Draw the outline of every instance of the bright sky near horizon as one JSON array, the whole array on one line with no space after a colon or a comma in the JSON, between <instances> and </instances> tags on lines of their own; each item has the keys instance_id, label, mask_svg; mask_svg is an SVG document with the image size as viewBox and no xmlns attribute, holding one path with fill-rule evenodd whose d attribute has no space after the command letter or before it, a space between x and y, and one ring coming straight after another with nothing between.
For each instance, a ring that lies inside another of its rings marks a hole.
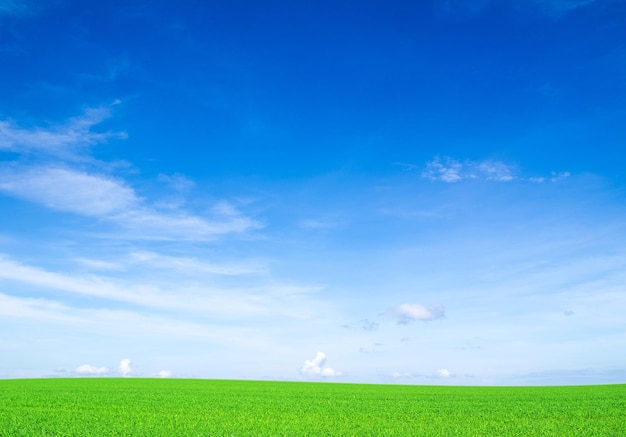
<instances>
[{"instance_id":1,"label":"bright sky near horizon","mask_svg":"<svg viewBox=\"0 0 626 437\"><path fill-rule=\"evenodd\" d=\"M132 376L272 379L421 384L579 384L626 383L626 0L312 1L151 1L0 0L0 378L67 376Z\"/></svg>"}]
</instances>

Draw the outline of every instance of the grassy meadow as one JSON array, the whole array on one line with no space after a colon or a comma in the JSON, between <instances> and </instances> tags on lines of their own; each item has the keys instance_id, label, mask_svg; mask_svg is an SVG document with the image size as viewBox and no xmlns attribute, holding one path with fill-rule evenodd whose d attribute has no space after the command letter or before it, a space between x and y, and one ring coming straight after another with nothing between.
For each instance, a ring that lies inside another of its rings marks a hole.
<instances>
[{"instance_id":1,"label":"grassy meadow","mask_svg":"<svg viewBox=\"0 0 626 437\"><path fill-rule=\"evenodd\" d=\"M0 380L0 436L271 436L512 436L626 436L626 385L569 386L565 387L471 387L380 385L322 383L175 379L100 378Z\"/></svg>"}]
</instances>

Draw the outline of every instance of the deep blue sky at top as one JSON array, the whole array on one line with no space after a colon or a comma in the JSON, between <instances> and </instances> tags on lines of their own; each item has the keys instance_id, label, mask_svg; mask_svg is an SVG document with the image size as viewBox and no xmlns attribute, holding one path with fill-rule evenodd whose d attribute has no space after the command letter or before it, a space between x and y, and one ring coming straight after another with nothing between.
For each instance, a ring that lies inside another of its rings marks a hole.
<instances>
[{"instance_id":1,"label":"deep blue sky at top","mask_svg":"<svg viewBox=\"0 0 626 437\"><path fill-rule=\"evenodd\" d=\"M392 162L420 164L438 154L476 159L497 158L544 172L559 168L597 172L616 177L623 171L622 162L606 157L621 151L625 136L618 123L624 112L626 56L620 49L626 39L626 3L600 2L564 13L539 2L395 2L363 1L317 2L218 2L110 1L106 2L54 2L15 21L3 19L0 35L5 46L0 77L0 114L54 122L77 114L84 106L97 106L118 97L125 103L101 128L125 130L132 139L151 143L119 152L106 147L125 148L123 142L100 148L96 154L122 156L148 172L158 173L172 167L195 177L252 176L263 179L305 177L339 169L372 173L394 171ZM179 155L171 153L178 148L185 151Z\"/></svg>"}]
</instances>

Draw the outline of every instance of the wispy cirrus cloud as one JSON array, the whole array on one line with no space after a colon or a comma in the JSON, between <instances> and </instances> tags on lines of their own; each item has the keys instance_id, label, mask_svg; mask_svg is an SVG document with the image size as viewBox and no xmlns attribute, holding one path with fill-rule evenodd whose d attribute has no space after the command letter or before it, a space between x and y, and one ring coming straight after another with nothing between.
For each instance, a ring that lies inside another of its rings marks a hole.
<instances>
[{"instance_id":1,"label":"wispy cirrus cloud","mask_svg":"<svg viewBox=\"0 0 626 437\"><path fill-rule=\"evenodd\" d=\"M244 215L231 203L224 201L217 202L212 209L201 215L181 208L185 202L179 199L175 202L158 199L151 201L144 196L140 196L133 187L122 178L111 175L107 164L91 158L90 147L112 138L124 139L126 134L115 132L95 132L94 127L111 116L111 106L96 108L86 109L82 115L55 126L26 128L9 121L0 121L0 151L9 151L31 159L7 161L0 166L0 192L41 205L47 208L93 218L119 226L124 232L120 235L125 238L163 240L175 239L201 241L211 240L225 234L242 233L262 227L261 223ZM193 186L193 182L178 173L172 176L160 175L158 180L171 186L181 196Z\"/></svg>"},{"instance_id":2,"label":"wispy cirrus cloud","mask_svg":"<svg viewBox=\"0 0 626 437\"><path fill-rule=\"evenodd\" d=\"M13 296L0 292L0 315L5 321L12 318L27 322L33 326L37 326L53 324L57 326L64 326L73 330L78 329L84 332L106 333L120 337L126 337L130 334L137 336L147 336L151 338L155 336L183 339L191 337L208 340L233 344L239 343L250 345L254 345L258 343L259 338L254 335L259 333L248 327L235 326L215 323L200 323L191 321L187 318L178 318L171 315L167 316L160 316L144 314L131 310L120 310L104 308L100 309L77 307L46 298L28 298Z\"/></svg>"},{"instance_id":3,"label":"wispy cirrus cloud","mask_svg":"<svg viewBox=\"0 0 626 437\"><path fill-rule=\"evenodd\" d=\"M94 297L108 301L121 302L150 308L175 310L190 313L210 313L234 316L269 314L272 299L246 291L213 289L208 287L200 289L192 289L182 286L175 292L160 287L149 282L137 283L130 283L101 276L87 275L75 275L52 272L41 268L20 263L4 256L0 256L0 279L9 280L50 290L55 290L71 294Z\"/></svg>"},{"instance_id":4,"label":"wispy cirrus cloud","mask_svg":"<svg viewBox=\"0 0 626 437\"><path fill-rule=\"evenodd\" d=\"M552 172L550 177L533 177L529 178L530 183L531 182L537 183L552 182L559 182L564 180L571 176L571 172Z\"/></svg>"},{"instance_id":5,"label":"wispy cirrus cloud","mask_svg":"<svg viewBox=\"0 0 626 437\"><path fill-rule=\"evenodd\" d=\"M100 174L92 174L59 166L37 166L33 167L15 166L0 167L0 191L44 206L53 209L91 217L110 218L137 209L141 202L132 188L128 187L123 181Z\"/></svg>"},{"instance_id":6,"label":"wispy cirrus cloud","mask_svg":"<svg viewBox=\"0 0 626 437\"><path fill-rule=\"evenodd\" d=\"M527 181L536 183L551 182L559 182L571 176L570 172L551 172L551 176L547 177L526 177L519 174L516 166L495 160L459 160L444 156L437 156L425 164L421 173L422 178L434 181L453 183L469 180L477 180L500 182ZM407 168L408 164L402 164ZM417 167L412 166L411 170Z\"/></svg>"},{"instance_id":7,"label":"wispy cirrus cloud","mask_svg":"<svg viewBox=\"0 0 626 437\"><path fill-rule=\"evenodd\" d=\"M208 217L202 217L183 210L160 211L152 206L121 179L97 173L91 173L62 166L6 166L0 168L0 192L39 204L51 209L104 220L132 232L133 238L163 240L177 239L190 240L210 240L224 234L233 233L240 233L260 228L260 223L243 215L233 206L226 208L221 203L217 205Z\"/></svg>"},{"instance_id":8,"label":"wispy cirrus cloud","mask_svg":"<svg viewBox=\"0 0 626 437\"><path fill-rule=\"evenodd\" d=\"M195 258L189 257L182 257L163 255L154 252L146 251L139 252L134 252L130 254L130 262L145 265L154 268L180 271L185 273L192 274L224 275L229 276L257 274L266 274L268 272L266 267L257 263L250 262L228 263L212 263Z\"/></svg>"},{"instance_id":9,"label":"wispy cirrus cloud","mask_svg":"<svg viewBox=\"0 0 626 437\"><path fill-rule=\"evenodd\" d=\"M427 179L446 182L450 183L465 180L486 180L502 182L509 182L516 178L514 167L499 161L488 160L480 161L464 160L466 161L459 161L449 157L436 157L427 163L422 173L422 177Z\"/></svg>"},{"instance_id":10,"label":"wispy cirrus cloud","mask_svg":"<svg viewBox=\"0 0 626 437\"><path fill-rule=\"evenodd\" d=\"M59 157L66 159L75 159L84 154L85 148L112 138L123 139L128 136L123 132L97 132L93 128L110 117L112 106L121 103L116 100L112 105L85 109L82 115L70 118L66 123L44 127L24 127L10 120L0 120L0 150L16 152L22 154L36 154Z\"/></svg>"},{"instance_id":11,"label":"wispy cirrus cloud","mask_svg":"<svg viewBox=\"0 0 626 437\"><path fill-rule=\"evenodd\" d=\"M20 262L0 254L0 280L12 281L20 287L28 286L29 292L46 296L53 292L60 292L68 296L89 297L96 307L106 307L112 303L129 304L136 308L151 310L173 312L182 317L192 316L209 315L215 319L249 319L253 317L264 318L279 316L294 319L310 319L320 306L313 299L308 297L313 288L291 286L271 281L268 285L260 281L258 285L245 287L205 285L196 278L191 278L187 275L178 276L175 280L169 281L147 277L138 280L133 278L125 279L101 275L68 272L62 273Z\"/></svg>"}]
</instances>

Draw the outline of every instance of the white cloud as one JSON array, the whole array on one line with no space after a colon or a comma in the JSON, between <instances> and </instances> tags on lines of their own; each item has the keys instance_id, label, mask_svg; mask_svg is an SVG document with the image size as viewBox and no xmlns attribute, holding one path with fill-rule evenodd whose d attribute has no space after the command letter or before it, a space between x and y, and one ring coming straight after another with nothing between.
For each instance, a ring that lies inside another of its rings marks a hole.
<instances>
[{"instance_id":1,"label":"white cloud","mask_svg":"<svg viewBox=\"0 0 626 437\"><path fill-rule=\"evenodd\" d=\"M441 181L450 183L468 179L500 181L498 182L508 182L514 180L515 176L513 167L499 161L488 160L480 161L475 161L467 160L462 162L448 157L436 157L431 161L427 162L422 177L427 179Z\"/></svg>"},{"instance_id":2,"label":"white cloud","mask_svg":"<svg viewBox=\"0 0 626 437\"><path fill-rule=\"evenodd\" d=\"M552 176L550 179L551 182L558 182L567 178L571 176L571 173L569 172L552 172Z\"/></svg>"},{"instance_id":3,"label":"white cloud","mask_svg":"<svg viewBox=\"0 0 626 437\"><path fill-rule=\"evenodd\" d=\"M24 154L35 153L62 157L66 159L75 159L81 154L79 149L114 138L126 138L126 134L118 132L94 132L92 128L109 117L111 113L110 106L95 108L87 108L81 116L70 118L67 123L46 128L39 127L27 128L19 126L12 121L0 120L0 150L4 149ZM112 104L120 103L117 101Z\"/></svg>"},{"instance_id":4,"label":"white cloud","mask_svg":"<svg viewBox=\"0 0 626 437\"><path fill-rule=\"evenodd\" d=\"M305 319L312 317L312 308L318 308L319 304L305 297L308 293L319 288L312 288L273 284L251 288L219 287L197 284L195 280L183 283L180 278L170 283L162 283L160 279L153 280L147 275L138 281L116 279L104 276L77 274L63 274L20 263L0 254L0 278L34 286L45 292L52 290L79 295L96 297L105 301L130 303L148 308L176 311L186 314L203 315L219 319L237 319L276 316Z\"/></svg>"},{"instance_id":5,"label":"white cloud","mask_svg":"<svg viewBox=\"0 0 626 437\"><path fill-rule=\"evenodd\" d=\"M93 333L112 335L122 338L128 338L129 333L149 339L160 338L178 341L194 338L206 342L226 343L230 345L238 344L247 349L257 346L265 339L259 332L250 328L203 322L190 322L188 317L163 317L149 316L126 310L94 309L68 306L48 299L38 298L23 298L7 295L0 292L0 320L18 320L24 327L24 320L28 321L27 325L32 327L41 326L66 326L74 332Z\"/></svg>"},{"instance_id":6,"label":"white cloud","mask_svg":"<svg viewBox=\"0 0 626 437\"><path fill-rule=\"evenodd\" d=\"M134 209L118 215L113 218L116 223L132 232L132 237L137 239L201 241L212 240L222 235L234 233L242 233L263 227L260 223L237 212L233 212L227 215L221 214L208 219L182 211L177 213L162 213L147 207Z\"/></svg>"},{"instance_id":7,"label":"white cloud","mask_svg":"<svg viewBox=\"0 0 626 437\"><path fill-rule=\"evenodd\" d=\"M329 367L324 367L327 358L325 353L321 352L317 352L316 357L312 360L305 360L304 364L299 371L304 375L309 376L317 376L326 377L341 376L342 373L333 369Z\"/></svg>"},{"instance_id":8,"label":"white cloud","mask_svg":"<svg viewBox=\"0 0 626 437\"><path fill-rule=\"evenodd\" d=\"M115 271L124 270L125 266L121 263L88 258L74 258L73 261L89 269L96 270L111 271Z\"/></svg>"},{"instance_id":9,"label":"white cloud","mask_svg":"<svg viewBox=\"0 0 626 437\"><path fill-rule=\"evenodd\" d=\"M492 180L506 182L510 181L514 179L513 170L510 166L501 162L495 161L484 161L482 162L473 163L478 171L478 175L488 180Z\"/></svg>"},{"instance_id":10,"label":"white cloud","mask_svg":"<svg viewBox=\"0 0 626 437\"><path fill-rule=\"evenodd\" d=\"M388 310L386 314L397 319L397 324L407 324L413 321L427 321L445 317L445 310L443 306L437 305L427 308L421 305L412 303L404 303Z\"/></svg>"},{"instance_id":11,"label":"white cloud","mask_svg":"<svg viewBox=\"0 0 626 437\"><path fill-rule=\"evenodd\" d=\"M85 364L78 367L73 372L80 375L93 375L98 376L110 373L109 369L105 367L100 367L94 366L87 364ZM131 365L131 361L128 359L122 359L119 364L118 369L119 374L125 377L130 376L132 372Z\"/></svg>"},{"instance_id":12,"label":"white cloud","mask_svg":"<svg viewBox=\"0 0 626 437\"><path fill-rule=\"evenodd\" d=\"M450 158L445 158L443 163L440 157L436 157L435 159L427 163L426 168L422 173L422 177L433 180L438 180L446 182L456 182L465 178L462 174L463 168L463 164Z\"/></svg>"},{"instance_id":13,"label":"white cloud","mask_svg":"<svg viewBox=\"0 0 626 437\"><path fill-rule=\"evenodd\" d=\"M209 214L199 215L179 208L186 202L179 196L193 186L193 182L179 174L159 176L159 180L167 184L179 193L175 202L162 198L152 202L139 196L133 188L123 180L106 174L107 163L97 161L90 156L89 146L105 141L112 137L125 138L125 134L106 132L95 132L93 127L110 116L111 106L96 108L87 108L81 116L69 119L66 123L45 128L37 127L21 127L10 121L0 119L0 151L5 150L39 158L38 164L28 166L18 160L0 165L0 192L45 206L51 209L104 220L118 226L127 231L122 237L140 239L202 241L212 240L223 234L241 233L262 227L259 223L244 215L233 205L227 202L218 202ZM88 167L99 169L94 171L87 171ZM81 168L77 168L77 162L81 162ZM162 211L165 204L167 212Z\"/></svg>"},{"instance_id":14,"label":"white cloud","mask_svg":"<svg viewBox=\"0 0 626 437\"><path fill-rule=\"evenodd\" d=\"M436 373L437 375L438 376L442 378L449 378L451 375L450 371L444 368L440 368L442 369L438 369Z\"/></svg>"},{"instance_id":15,"label":"white cloud","mask_svg":"<svg viewBox=\"0 0 626 437\"><path fill-rule=\"evenodd\" d=\"M551 176L549 178L547 177L533 177L529 178L530 183L531 182L538 183L543 183L548 181L554 183L562 181L570 177L572 173L568 172L551 172Z\"/></svg>"},{"instance_id":16,"label":"white cloud","mask_svg":"<svg viewBox=\"0 0 626 437\"><path fill-rule=\"evenodd\" d=\"M162 370L158 372L156 376L160 377L161 378L169 378L172 376L172 372L169 370Z\"/></svg>"},{"instance_id":17,"label":"white cloud","mask_svg":"<svg viewBox=\"0 0 626 437\"><path fill-rule=\"evenodd\" d=\"M13 168L0 170L0 190L8 194L43 205L49 208L92 217L107 218L137 208L139 201L132 188L128 187L121 181L101 175L92 175L84 172L58 167L35 167L26 169Z\"/></svg>"},{"instance_id":18,"label":"white cloud","mask_svg":"<svg viewBox=\"0 0 626 437\"><path fill-rule=\"evenodd\" d=\"M134 263L146 265L163 269L168 269L189 273L232 276L254 274L263 274L267 273L267 268L257 263L250 262L248 263L243 262L230 264L220 264L203 261L189 257L178 257L162 255L154 252L144 251L139 252L134 252L130 254L130 261Z\"/></svg>"},{"instance_id":19,"label":"white cloud","mask_svg":"<svg viewBox=\"0 0 626 437\"><path fill-rule=\"evenodd\" d=\"M559 182L572 175L568 172L551 172L551 177L546 177L542 176L536 177L523 178L516 174L515 167L500 161L490 160L477 161L469 160L461 161L448 157L435 157L434 159L426 163L425 167L421 174L422 178L449 183L459 182L465 180L481 180L501 182L510 182L516 180L525 180L536 183L542 183L547 181L554 182Z\"/></svg>"},{"instance_id":20,"label":"white cloud","mask_svg":"<svg viewBox=\"0 0 626 437\"><path fill-rule=\"evenodd\" d=\"M233 206L225 202L219 202L210 219L190 214L184 211L164 212L157 211L137 195L134 190L121 180L103 175L91 174L82 171L61 167L42 166L27 168L16 166L0 168L0 190L7 194L33 202L52 209L106 220L132 232L132 238L162 240L210 240L227 233L241 233L262 227L259 223L243 215Z\"/></svg>"},{"instance_id":21,"label":"white cloud","mask_svg":"<svg viewBox=\"0 0 626 437\"><path fill-rule=\"evenodd\" d=\"M132 370L131 367L131 360L126 358L121 360L118 367L119 372L121 375L126 377L131 375Z\"/></svg>"},{"instance_id":22,"label":"white cloud","mask_svg":"<svg viewBox=\"0 0 626 437\"><path fill-rule=\"evenodd\" d=\"M109 373L109 369L105 367L98 367L87 364L85 364L78 367L73 372L80 375L97 375L95 376L103 375Z\"/></svg>"}]
</instances>

